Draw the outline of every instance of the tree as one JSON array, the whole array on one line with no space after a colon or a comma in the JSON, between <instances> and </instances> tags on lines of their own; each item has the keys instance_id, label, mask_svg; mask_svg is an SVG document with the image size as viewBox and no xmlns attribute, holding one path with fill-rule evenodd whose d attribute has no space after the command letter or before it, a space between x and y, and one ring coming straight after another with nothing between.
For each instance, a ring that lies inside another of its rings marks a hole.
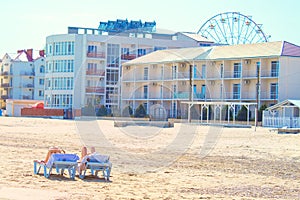
<instances>
[{"instance_id":1,"label":"tree","mask_svg":"<svg viewBox=\"0 0 300 200\"><path fill-rule=\"evenodd\" d=\"M107 116L107 108L103 105L102 105L97 112L97 116Z\"/></svg>"},{"instance_id":2,"label":"tree","mask_svg":"<svg viewBox=\"0 0 300 200\"><path fill-rule=\"evenodd\" d=\"M256 120L261 121L262 121L262 116L263 112L267 107L265 104L261 106L258 112L258 119Z\"/></svg>"},{"instance_id":3,"label":"tree","mask_svg":"<svg viewBox=\"0 0 300 200\"><path fill-rule=\"evenodd\" d=\"M122 116L128 117L132 116L133 112L132 108L129 106L128 106L124 108L122 112Z\"/></svg>"},{"instance_id":4,"label":"tree","mask_svg":"<svg viewBox=\"0 0 300 200\"><path fill-rule=\"evenodd\" d=\"M95 110L94 106L90 103L82 109L82 115L85 116L95 116Z\"/></svg>"},{"instance_id":5,"label":"tree","mask_svg":"<svg viewBox=\"0 0 300 200\"><path fill-rule=\"evenodd\" d=\"M242 121L247 121L248 113L247 108L244 106L242 106L242 107L239 111L237 115L237 120ZM252 116L250 114L252 113L249 113L249 118Z\"/></svg>"},{"instance_id":6,"label":"tree","mask_svg":"<svg viewBox=\"0 0 300 200\"><path fill-rule=\"evenodd\" d=\"M135 111L134 117L141 118L145 117L146 115L146 111L143 105L141 104L140 104Z\"/></svg>"}]
</instances>

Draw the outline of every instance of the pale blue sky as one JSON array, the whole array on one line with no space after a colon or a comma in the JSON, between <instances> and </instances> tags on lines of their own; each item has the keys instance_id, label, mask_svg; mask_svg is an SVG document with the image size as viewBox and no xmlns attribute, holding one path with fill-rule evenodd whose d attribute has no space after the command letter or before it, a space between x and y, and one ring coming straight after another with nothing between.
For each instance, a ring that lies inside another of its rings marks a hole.
<instances>
[{"instance_id":1,"label":"pale blue sky","mask_svg":"<svg viewBox=\"0 0 300 200\"><path fill-rule=\"evenodd\" d=\"M197 32L201 26L210 18L216 14L230 11L239 12L245 15L251 15L256 23L264 24L262 28L265 33L271 35L270 41L284 40L295 44L300 45L300 1L296 0L208 0L187 0L183 1L165 0L150 0L146 1L140 0L110 0L106 1L98 0L46 0L42 1L38 0L28 0L24 1L16 0L10 0L1 3L0 12L1 31L0 34L0 58L6 53L14 53L19 49L35 48L36 50L44 48L47 35L67 33L67 27L71 26L88 27L97 28L100 21L120 19L151 21L156 21L158 28L168 29L176 31L186 31Z\"/></svg>"}]
</instances>

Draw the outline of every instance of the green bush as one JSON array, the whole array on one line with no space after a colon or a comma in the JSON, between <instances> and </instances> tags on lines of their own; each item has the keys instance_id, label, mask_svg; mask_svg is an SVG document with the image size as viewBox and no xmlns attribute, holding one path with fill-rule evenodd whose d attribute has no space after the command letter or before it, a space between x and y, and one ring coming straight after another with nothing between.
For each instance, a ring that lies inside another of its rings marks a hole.
<instances>
[{"instance_id":1,"label":"green bush","mask_svg":"<svg viewBox=\"0 0 300 200\"><path fill-rule=\"evenodd\" d=\"M103 105L102 105L97 112L97 116L107 116L107 108Z\"/></svg>"},{"instance_id":2,"label":"green bush","mask_svg":"<svg viewBox=\"0 0 300 200\"><path fill-rule=\"evenodd\" d=\"M263 111L268 107L266 105L262 105L258 111L258 119L256 120L261 121L262 121L262 117Z\"/></svg>"},{"instance_id":3,"label":"green bush","mask_svg":"<svg viewBox=\"0 0 300 200\"><path fill-rule=\"evenodd\" d=\"M85 116L95 116L95 110L94 106L90 103L88 105L82 108L82 115Z\"/></svg>"},{"instance_id":4,"label":"green bush","mask_svg":"<svg viewBox=\"0 0 300 200\"><path fill-rule=\"evenodd\" d=\"M134 117L141 118L142 118L146 117L146 111L143 105L141 104L136 108L135 112Z\"/></svg>"},{"instance_id":5,"label":"green bush","mask_svg":"<svg viewBox=\"0 0 300 200\"><path fill-rule=\"evenodd\" d=\"M242 106L242 107L239 111L237 115L237 120L242 121L247 121L247 112L248 112L246 107L244 106ZM249 110L249 120L251 117L251 113Z\"/></svg>"},{"instance_id":6,"label":"green bush","mask_svg":"<svg viewBox=\"0 0 300 200\"><path fill-rule=\"evenodd\" d=\"M128 106L124 108L122 112L122 116L127 117L128 117L132 116L133 112L132 108L129 106Z\"/></svg>"}]
</instances>

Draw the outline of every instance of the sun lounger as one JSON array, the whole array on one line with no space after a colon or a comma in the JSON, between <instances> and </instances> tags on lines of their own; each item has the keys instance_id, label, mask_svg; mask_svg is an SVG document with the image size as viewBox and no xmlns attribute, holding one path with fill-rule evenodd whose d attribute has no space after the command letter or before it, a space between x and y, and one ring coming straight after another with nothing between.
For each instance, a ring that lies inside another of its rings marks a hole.
<instances>
[{"instance_id":1,"label":"sun lounger","mask_svg":"<svg viewBox=\"0 0 300 200\"><path fill-rule=\"evenodd\" d=\"M51 174L53 168L55 168L57 173L62 175L64 174L64 170L68 170L70 178L73 179L75 178L76 169L77 165L77 160L78 162L79 158L76 154L52 154L48 162L46 163L42 161L39 161L35 160L34 163L34 174L38 174L41 168L43 168L44 172L44 176L47 178L49 178Z\"/></svg>"},{"instance_id":2,"label":"sun lounger","mask_svg":"<svg viewBox=\"0 0 300 200\"><path fill-rule=\"evenodd\" d=\"M81 162L84 163L85 163L85 168L79 173L79 177L84 180L87 170L90 170L92 175L97 177L98 176L98 172L101 171L103 172L103 177L104 175L105 180L109 180L112 166L111 162L109 160L109 156L101 155L97 153L93 153L84 157Z\"/></svg>"}]
</instances>

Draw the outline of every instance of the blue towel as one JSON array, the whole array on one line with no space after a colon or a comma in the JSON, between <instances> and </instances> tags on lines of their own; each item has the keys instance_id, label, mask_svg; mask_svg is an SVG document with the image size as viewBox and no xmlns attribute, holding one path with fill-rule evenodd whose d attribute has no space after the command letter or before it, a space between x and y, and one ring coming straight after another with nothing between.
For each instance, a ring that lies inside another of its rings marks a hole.
<instances>
[{"instance_id":1,"label":"blue towel","mask_svg":"<svg viewBox=\"0 0 300 200\"><path fill-rule=\"evenodd\" d=\"M79 159L78 155L74 154L52 154L49 160L46 165L49 169L52 166L55 161L64 161L73 162L77 162Z\"/></svg>"}]
</instances>

